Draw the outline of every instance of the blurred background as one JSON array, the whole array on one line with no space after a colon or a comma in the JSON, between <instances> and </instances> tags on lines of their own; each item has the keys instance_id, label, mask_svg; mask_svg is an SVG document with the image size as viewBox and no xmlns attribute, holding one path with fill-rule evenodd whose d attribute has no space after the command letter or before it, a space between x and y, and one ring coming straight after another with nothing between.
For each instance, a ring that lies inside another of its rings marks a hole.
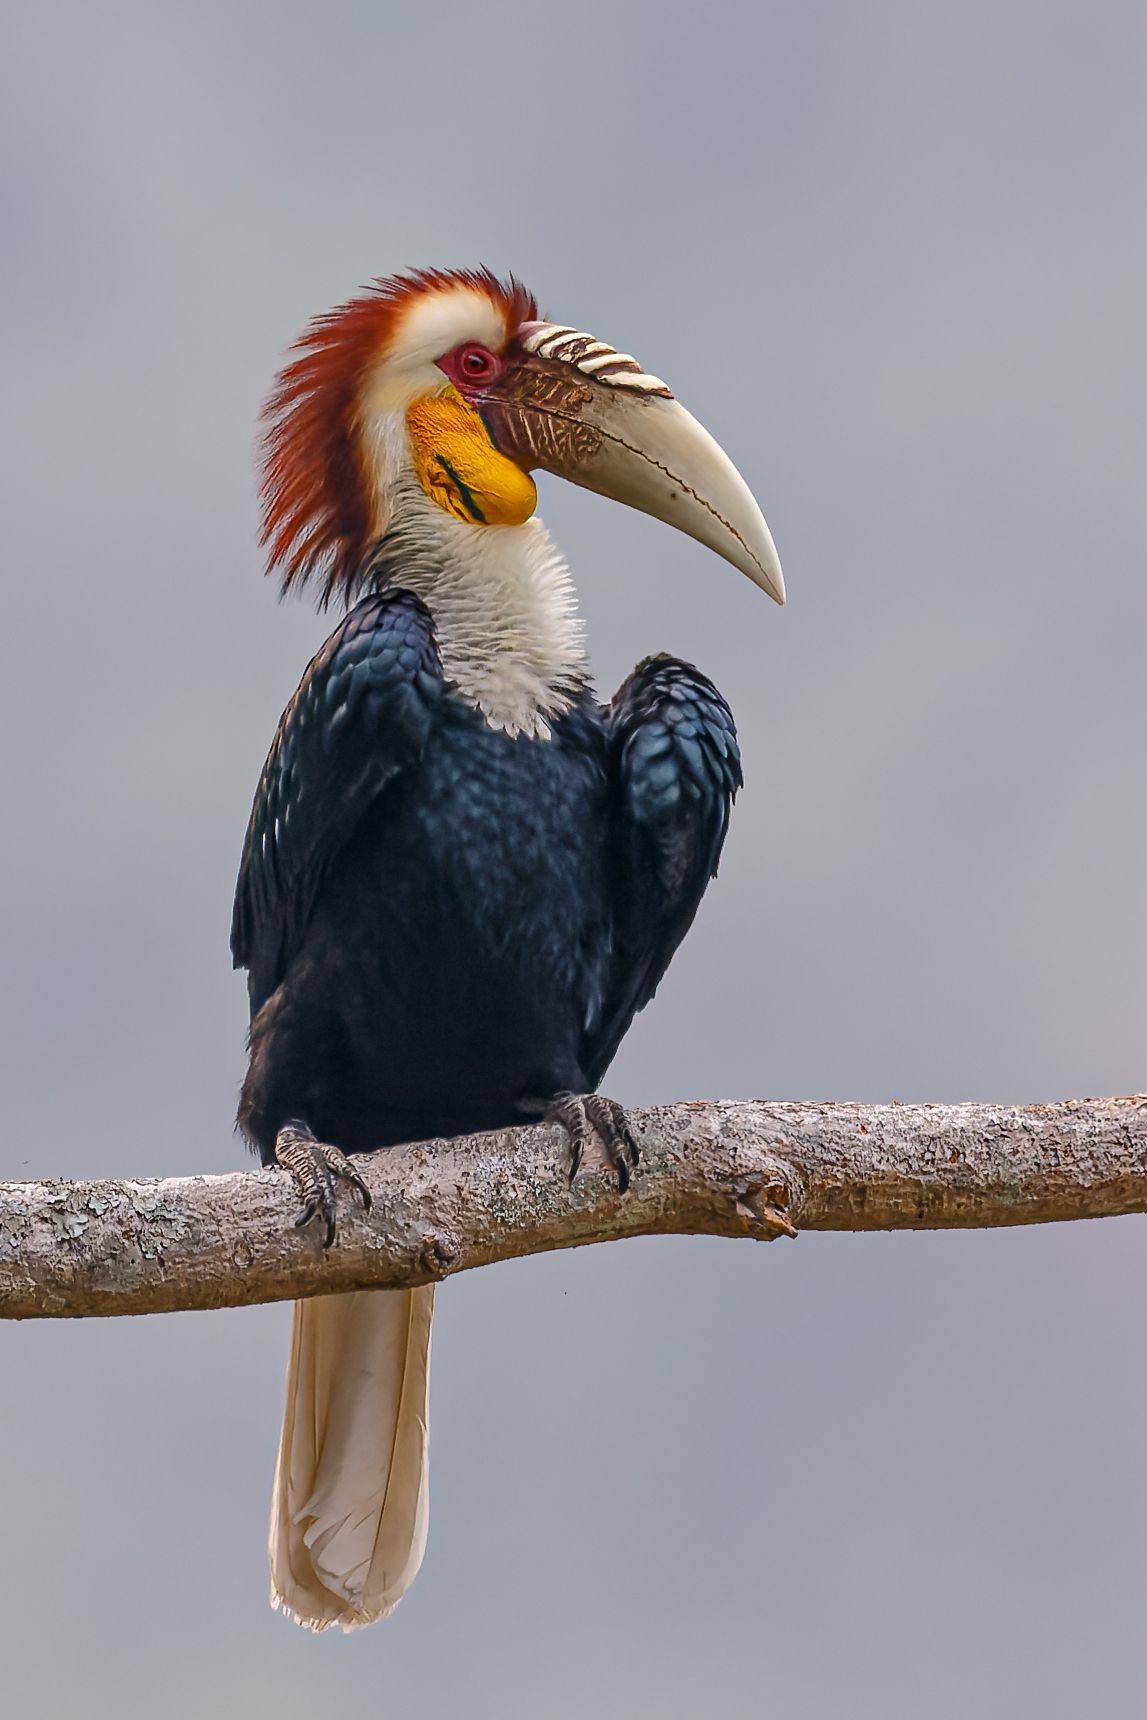
<instances>
[{"instance_id":1,"label":"blurred background","mask_svg":"<svg viewBox=\"0 0 1147 1720\"><path fill-rule=\"evenodd\" d=\"M656 523L544 478L542 510L577 573L602 689L654 648L698 659L737 710L748 771L721 877L659 996L623 1047L608 1090L631 1104L693 1096L1040 1100L1147 1086L1147 584L1144 577L1147 23L1137 3L640 3L416 5L17 1L0 66L4 542L0 890L2 1175L219 1171L243 1162L231 1123L243 1062L246 995L226 950L232 886L251 795L279 712L329 622L276 602L255 548L254 422L281 353L306 319L374 275L415 263L485 263L521 274L551 316L594 331L666 376L755 485L782 551L791 597L783 614L715 557ZM288 1308L2 1330L0 1637L7 1711L29 1717L461 1713L468 1717L774 1715L786 1720L1140 1716L1147 1598L1147 1231L1134 1219L1017 1233L803 1238L793 1247L657 1239L497 1267L446 1285L436 1326L432 1540L422 1576L391 1621L355 1637L309 1638L267 1610L264 1532L286 1354Z\"/></svg>"}]
</instances>

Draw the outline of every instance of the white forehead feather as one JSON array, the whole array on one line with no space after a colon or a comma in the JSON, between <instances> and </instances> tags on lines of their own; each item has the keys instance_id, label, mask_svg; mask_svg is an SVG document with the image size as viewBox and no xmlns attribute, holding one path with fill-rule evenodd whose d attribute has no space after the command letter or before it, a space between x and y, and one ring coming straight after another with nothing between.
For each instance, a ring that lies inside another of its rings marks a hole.
<instances>
[{"instance_id":1,"label":"white forehead feather","mask_svg":"<svg viewBox=\"0 0 1147 1720\"><path fill-rule=\"evenodd\" d=\"M457 285L415 296L403 309L390 345L387 363L404 369L432 365L446 353L464 341L475 341L499 351L504 344L506 332L504 312L497 307L486 293L467 285Z\"/></svg>"},{"instance_id":2,"label":"white forehead feather","mask_svg":"<svg viewBox=\"0 0 1147 1720\"><path fill-rule=\"evenodd\" d=\"M368 421L381 413L402 412L417 399L446 385L443 373L436 368L437 360L463 342L476 341L498 352L506 342L505 315L485 292L462 283L420 293L403 306L386 352L365 391L363 403Z\"/></svg>"}]
</instances>

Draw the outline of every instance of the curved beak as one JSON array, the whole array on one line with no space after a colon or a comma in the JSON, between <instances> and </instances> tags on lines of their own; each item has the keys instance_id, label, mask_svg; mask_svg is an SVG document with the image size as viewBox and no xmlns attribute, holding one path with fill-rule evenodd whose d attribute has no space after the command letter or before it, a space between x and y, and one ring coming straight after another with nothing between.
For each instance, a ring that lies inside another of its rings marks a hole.
<instances>
[{"instance_id":1,"label":"curved beak","mask_svg":"<svg viewBox=\"0 0 1147 1720\"><path fill-rule=\"evenodd\" d=\"M780 605L785 601L785 584L775 544L756 500L727 454L657 378L643 372L637 362L587 335L555 325L533 323L518 329L503 375L476 402L498 447L528 470L540 468L661 519L709 547L739 569Z\"/></svg>"}]
</instances>

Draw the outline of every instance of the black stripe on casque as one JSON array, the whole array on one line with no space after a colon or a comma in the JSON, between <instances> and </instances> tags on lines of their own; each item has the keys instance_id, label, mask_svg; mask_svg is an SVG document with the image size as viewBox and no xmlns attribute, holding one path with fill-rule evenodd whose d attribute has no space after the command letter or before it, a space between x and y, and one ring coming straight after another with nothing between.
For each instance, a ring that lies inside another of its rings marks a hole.
<instances>
[{"instance_id":1,"label":"black stripe on casque","mask_svg":"<svg viewBox=\"0 0 1147 1720\"><path fill-rule=\"evenodd\" d=\"M464 482L448 460L440 452L437 456L440 465L455 486L465 508L478 523L486 523L485 516L472 491Z\"/></svg>"}]
</instances>

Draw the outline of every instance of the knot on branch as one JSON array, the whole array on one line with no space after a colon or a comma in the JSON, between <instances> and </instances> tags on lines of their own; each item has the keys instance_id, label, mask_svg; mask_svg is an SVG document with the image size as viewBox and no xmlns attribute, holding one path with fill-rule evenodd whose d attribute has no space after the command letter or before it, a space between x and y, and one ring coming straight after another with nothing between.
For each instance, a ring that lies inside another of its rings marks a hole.
<instances>
[{"instance_id":1,"label":"knot on branch","mask_svg":"<svg viewBox=\"0 0 1147 1720\"><path fill-rule=\"evenodd\" d=\"M441 1233L428 1233L423 1240L419 1257L421 1266L433 1279L438 1280L445 1278L460 1259L460 1248L453 1239Z\"/></svg>"},{"instance_id":2,"label":"knot on branch","mask_svg":"<svg viewBox=\"0 0 1147 1720\"><path fill-rule=\"evenodd\" d=\"M758 1174L741 1184L736 1193L735 1211L745 1222L750 1235L769 1241L785 1236L795 1239L799 1232L790 1214L797 1205L796 1177L789 1168L776 1163L767 1166Z\"/></svg>"}]
</instances>

